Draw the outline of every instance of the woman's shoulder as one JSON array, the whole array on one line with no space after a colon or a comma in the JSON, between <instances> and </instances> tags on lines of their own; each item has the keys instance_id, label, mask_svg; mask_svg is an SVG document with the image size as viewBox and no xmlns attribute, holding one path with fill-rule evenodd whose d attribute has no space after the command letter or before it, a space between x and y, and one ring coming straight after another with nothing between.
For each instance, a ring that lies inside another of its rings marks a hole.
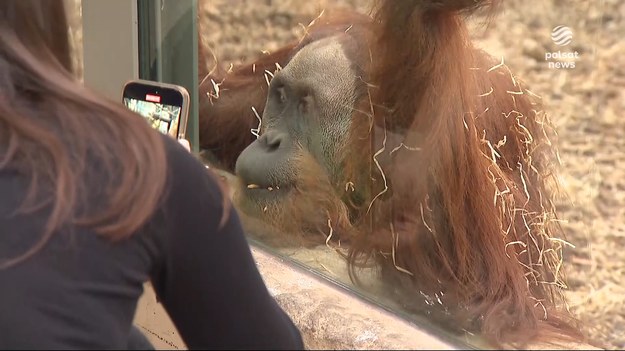
<instances>
[{"instance_id":1,"label":"woman's shoulder","mask_svg":"<svg viewBox=\"0 0 625 351\"><path fill-rule=\"evenodd\" d=\"M163 135L163 140L166 152L168 165L167 184L166 191L170 200L187 202L199 201L204 205L207 201L216 206L222 207L224 199L224 194L219 184L217 177L191 153L170 136Z\"/></svg>"}]
</instances>

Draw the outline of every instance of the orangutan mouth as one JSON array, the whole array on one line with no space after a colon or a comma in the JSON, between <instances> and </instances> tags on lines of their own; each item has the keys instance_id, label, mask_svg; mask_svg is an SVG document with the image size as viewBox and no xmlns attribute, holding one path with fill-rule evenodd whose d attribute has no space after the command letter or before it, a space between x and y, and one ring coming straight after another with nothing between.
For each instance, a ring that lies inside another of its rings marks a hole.
<instances>
[{"instance_id":1,"label":"orangutan mouth","mask_svg":"<svg viewBox=\"0 0 625 351\"><path fill-rule=\"evenodd\" d=\"M271 185L262 185L251 183L246 186L244 190L245 195L251 198L270 198L284 196L292 190L294 186L293 184Z\"/></svg>"}]
</instances>

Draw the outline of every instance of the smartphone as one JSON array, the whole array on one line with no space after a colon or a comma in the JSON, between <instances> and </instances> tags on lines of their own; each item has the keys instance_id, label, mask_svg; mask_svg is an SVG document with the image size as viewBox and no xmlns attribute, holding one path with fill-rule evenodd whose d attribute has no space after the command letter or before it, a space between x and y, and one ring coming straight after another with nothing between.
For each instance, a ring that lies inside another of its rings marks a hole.
<instances>
[{"instance_id":1,"label":"smartphone","mask_svg":"<svg viewBox=\"0 0 625 351\"><path fill-rule=\"evenodd\" d=\"M189 93L184 87L177 85L145 80L131 80L125 84L123 88L122 99L125 106L131 110L143 116L152 127L160 132L171 136L177 139L185 139L186 133L189 110Z\"/></svg>"}]
</instances>

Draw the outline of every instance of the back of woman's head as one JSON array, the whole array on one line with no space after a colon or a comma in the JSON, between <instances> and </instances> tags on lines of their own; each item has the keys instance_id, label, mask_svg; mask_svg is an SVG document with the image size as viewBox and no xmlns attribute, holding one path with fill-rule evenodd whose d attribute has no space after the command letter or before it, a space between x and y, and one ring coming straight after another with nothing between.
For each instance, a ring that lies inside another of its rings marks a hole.
<instances>
[{"instance_id":1,"label":"back of woman's head","mask_svg":"<svg viewBox=\"0 0 625 351\"><path fill-rule=\"evenodd\" d=\"M155 210L161 197L166 177L166 157L161 137L140 117L126 109L119 103L104 99L85 88L72 76L70 44L63 0L0 0L0 171L16 171L30 181L20 212L45 210L48 220L40 242L23 255L7 260L0 258L0 267L14 263L32 254L42 247L52 234L63 226L87 226L112 239L120 239L128 236L142 226ZM95 184L89 177L96 177L99 183Z\"/></svg>"}]
</instances>

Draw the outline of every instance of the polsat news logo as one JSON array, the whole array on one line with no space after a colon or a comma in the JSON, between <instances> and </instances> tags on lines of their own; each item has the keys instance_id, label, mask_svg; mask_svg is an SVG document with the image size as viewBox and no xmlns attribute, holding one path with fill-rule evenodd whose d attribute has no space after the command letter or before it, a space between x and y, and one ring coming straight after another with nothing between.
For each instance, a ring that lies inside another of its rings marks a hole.
<instances>
[{"instance_id":1,"label":"polsat news logo","mask_svg":"<svg viewBox=\"0 0 625 351\"><path fill-rule=\"evenodd\" d=\"M571 43L573 37L573 33L571 29L566 26L561 25L556 27L552 29L551 37L554 43L559 46L565 46Z\"/></svg>"},{"instance_id":2,"label":"polsat news logo","mask_svg":"<svg viewBox=\"0 0 625 351\"><path fill-rule=\"evenodd\" d=\"M548 63L548 68L559 69L571 69L575 68L576 62L579 58L579 53L576 51L565 51L560 50L552 52L545 52L545 59ZM558 25L551 30L551 39L555 45L563 47L568 46L573 40L573 31L569 27L562 25Z\"/></svg>"}]
</instances>

